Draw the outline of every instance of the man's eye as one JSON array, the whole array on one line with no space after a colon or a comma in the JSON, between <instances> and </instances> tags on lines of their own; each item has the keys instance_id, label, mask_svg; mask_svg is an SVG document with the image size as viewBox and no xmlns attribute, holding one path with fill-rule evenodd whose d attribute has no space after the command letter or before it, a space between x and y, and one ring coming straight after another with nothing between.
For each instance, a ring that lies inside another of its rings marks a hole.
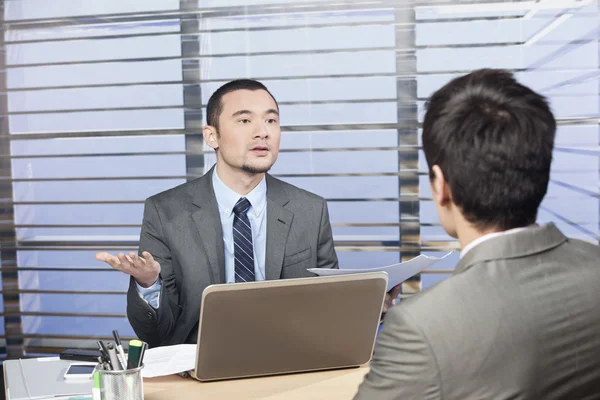
<instances>
[{"instance_id":1,"label":"man's eye","mask_svg":"<svg viewBox=\"0 0 600 400\"><path fill-rule=\"evenodd\" d=\"M240 122L244 124L250 123L250 120L248 119L241 119Z\"/></svg>"},{"instance_id":2,"label":"man's eye","mask_svg":"<svg viewBox=\"0 0 600 400\"><path fill-rule=\"evenodd\" d=\"M267 123L272 124L277 123L277 120L275 119L269 119L268 118Z\"/></svg>"}]
</instances>

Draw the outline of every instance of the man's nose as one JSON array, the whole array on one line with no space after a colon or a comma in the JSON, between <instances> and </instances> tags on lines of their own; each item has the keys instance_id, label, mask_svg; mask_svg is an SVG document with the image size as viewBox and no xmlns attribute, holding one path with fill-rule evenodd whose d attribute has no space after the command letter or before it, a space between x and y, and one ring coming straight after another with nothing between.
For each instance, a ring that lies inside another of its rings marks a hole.
<instances>
[{"instance_id":1,"label":"man's nose","mask_svg":"<svg viewBox=\"0 0 600 400\"><path fill-rule=\"evenodd\" d=\"M258 125L254 132L254 138L266 138L268 135L268 130L265 123Z\"/></svg>"}]
</instances>

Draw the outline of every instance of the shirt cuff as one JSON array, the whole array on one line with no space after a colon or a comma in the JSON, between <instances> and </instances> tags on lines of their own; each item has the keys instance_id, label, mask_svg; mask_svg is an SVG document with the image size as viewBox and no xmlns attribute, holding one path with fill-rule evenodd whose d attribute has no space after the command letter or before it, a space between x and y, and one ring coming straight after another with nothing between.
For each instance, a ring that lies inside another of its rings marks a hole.
<instances>
[{"instance_id":1,"label":"shirt cuff","mask_svg":"<svg viewBox=\"0 0 600 400\"><path fill-rule=\"evenodd\" d=\"M145 288L141 287L134 279L139 296L151 306L156 309L160 308L159 307L159 298L162 285L160 275L155 283L150 286L151 287Z\"/></svg>"}]
</instances>

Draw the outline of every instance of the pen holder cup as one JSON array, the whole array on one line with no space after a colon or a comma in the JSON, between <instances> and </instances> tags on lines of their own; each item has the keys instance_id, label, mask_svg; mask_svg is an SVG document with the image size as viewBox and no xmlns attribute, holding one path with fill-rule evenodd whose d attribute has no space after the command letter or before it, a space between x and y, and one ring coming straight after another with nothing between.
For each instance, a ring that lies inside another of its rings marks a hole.
<instances>
[{"instance_id":1,"label":"pen holder cup","mask_svg":"<svg viewBox=\"0 0 600 400\"><path fill-rule=\"evenodd\" d=\"M143 400L144 396L143 391L142 366L138 367L139 368L124 370L99 370L100 377L101 395L101 400Z\"/></svg>"}]
</instances>

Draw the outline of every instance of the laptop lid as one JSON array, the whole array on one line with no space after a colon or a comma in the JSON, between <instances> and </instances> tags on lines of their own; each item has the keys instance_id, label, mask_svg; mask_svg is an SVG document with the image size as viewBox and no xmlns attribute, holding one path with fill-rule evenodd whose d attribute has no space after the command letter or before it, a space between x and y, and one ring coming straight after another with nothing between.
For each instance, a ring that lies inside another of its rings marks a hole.
<instances>
[{"instance_id":1,"label":"laptop lid","mask_svg":"<svg viewBox=\"0 0 600 400\"><path fill-rule=\"evenodd\" d=\"M204 289L200 317L195 378L204 381L340 368L358 366L368 362L372 355L387 285L387 274L383 272L231 284L212 285Z\"/></svg>"}]
</instances>

